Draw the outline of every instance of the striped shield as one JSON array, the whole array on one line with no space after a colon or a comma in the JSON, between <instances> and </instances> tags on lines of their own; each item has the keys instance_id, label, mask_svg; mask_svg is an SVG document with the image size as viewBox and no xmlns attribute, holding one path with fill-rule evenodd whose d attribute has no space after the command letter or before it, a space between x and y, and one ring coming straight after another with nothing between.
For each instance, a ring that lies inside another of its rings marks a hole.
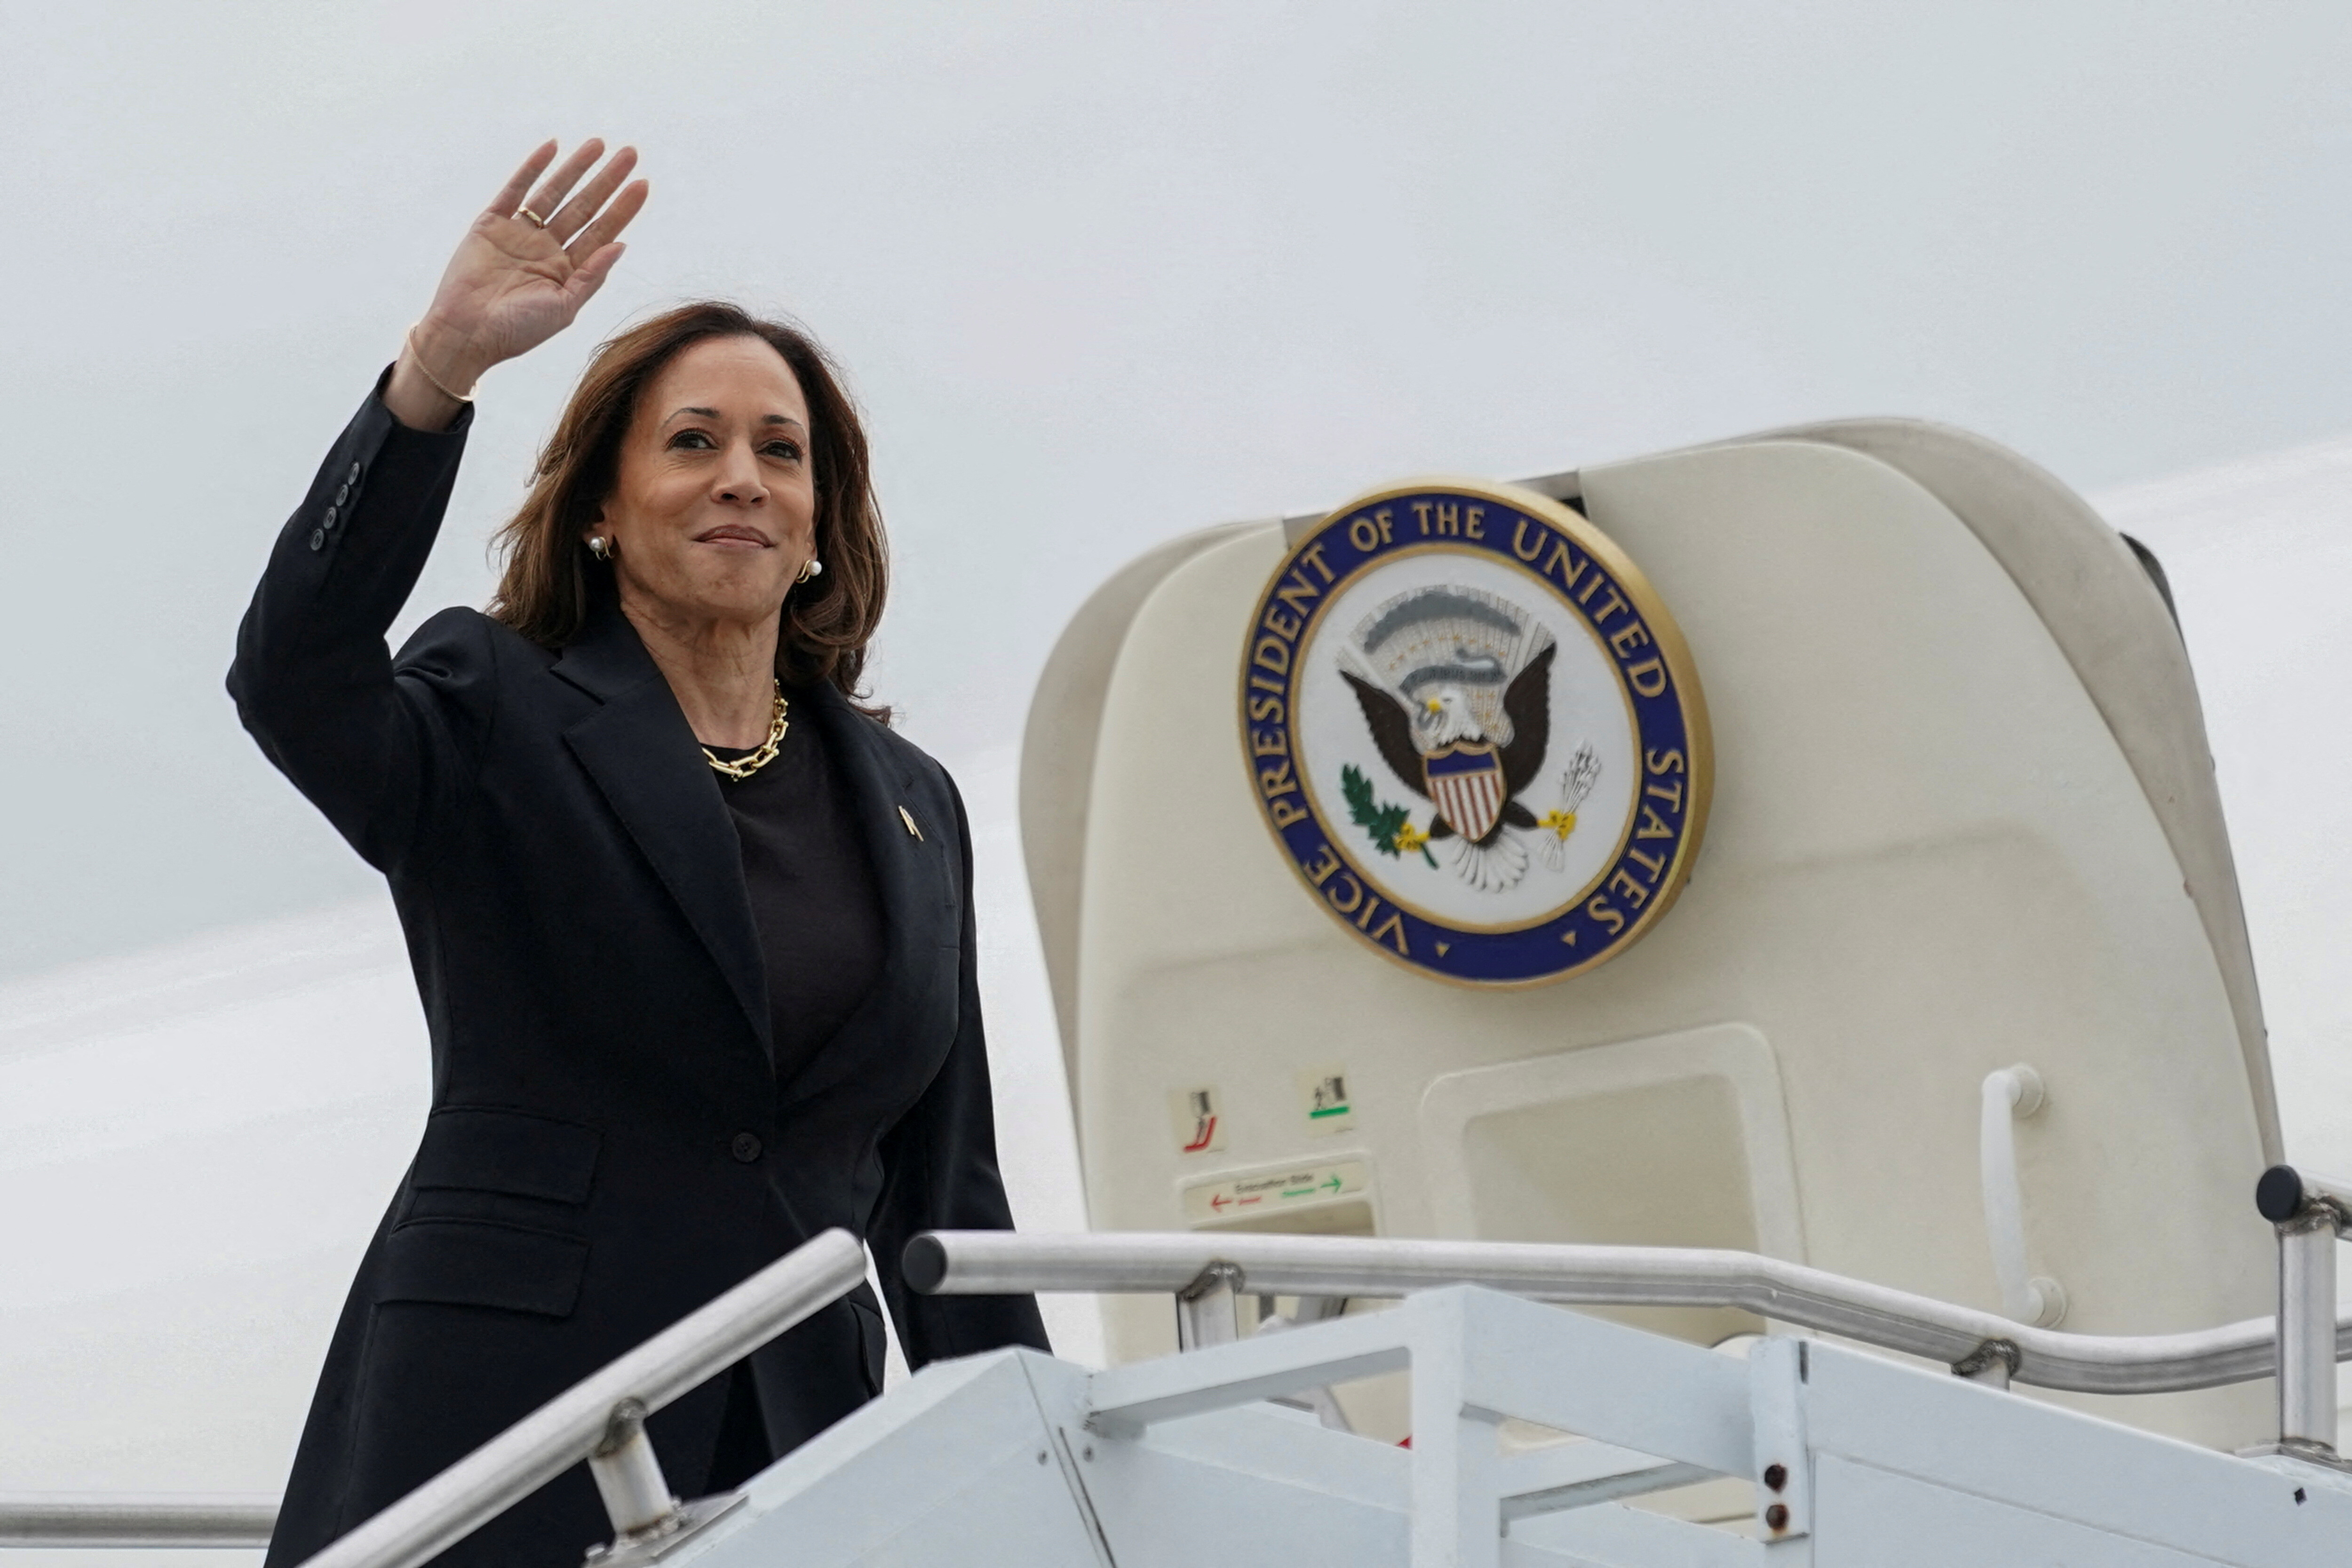
<instances>
[{"instance_id":1,"label":"striped shield","mask_svg":"<svg viewBox=\"0 0 2352 1568\"><path fill-rule=\"evenodd\" d=\"M1475 842L1483 838L1495 826L1505 802L1505 783L1496 749L1492 745L1460 743L1423 759L1427 793L1440 816L1465 839Z\"/></svg>"}]
</instances>

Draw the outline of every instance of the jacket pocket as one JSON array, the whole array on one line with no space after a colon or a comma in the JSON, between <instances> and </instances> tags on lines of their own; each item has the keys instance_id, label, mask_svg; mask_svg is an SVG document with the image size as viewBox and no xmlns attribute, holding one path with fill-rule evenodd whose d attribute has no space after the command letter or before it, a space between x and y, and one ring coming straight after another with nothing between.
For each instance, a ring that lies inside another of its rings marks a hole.
<instances>
[{"instance_id":1,"label":"jacket pocket","mask_svg":"<svg viewBox=\"0 0 2352 1568\"><path fill-rule=\"evenodd\" d=\"M410 1184L416 1189L453 1188L501 1194L571 1205L585 1204L590 1194L602 1139L594 1129L528 1112L468 1107L437 1109L429 1118Z\"/></svg>"},{"instance_id":2,"label":"jacket pocket","mask_svg":"<svg viewBox=\"0 0 2352 1568\"><path fill-rule=\"evenodd\" d=\"M576 1304L590 1247L586 1239L480 1219L415 1219L395 1227L384 1239L376 1300L489 1307L560 1318L568 1317Z\"/></svg>"}]
</instances>

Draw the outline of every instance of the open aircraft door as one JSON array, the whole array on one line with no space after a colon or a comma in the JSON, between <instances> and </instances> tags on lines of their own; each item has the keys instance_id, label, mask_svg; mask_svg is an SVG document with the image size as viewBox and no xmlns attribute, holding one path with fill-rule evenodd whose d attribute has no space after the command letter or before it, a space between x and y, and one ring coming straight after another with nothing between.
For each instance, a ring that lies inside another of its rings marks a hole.
<instances>
[{"instance_id":1,"label":"open aircraft door","mask_svg":"<svg viewBox=\"0 0 2352 1568\"><path fill-rule=\"evenodd\" d=\"M1066 630L1042 679L1025 737L1021 804L1026 851L1077 1115L1091 1221L1097 1229L1237 1228L1748 1249L2083 1332L2150 1334L2256 1317L2273 1307L2271 1241L2246 1196L2280 1146L2252 967L2193 679L2156 568L2053 479L1997 446L1945 427L1890 419L1807 426L1499 488L1430 479L1388 489L1383 537L1364 508L1202 530L1148 553L1099 589ZM1629 669L1679 628L1680 772L1642 729L1563 698L1578 659ZM2116 1416L2227 1448L2264 1435L2266 1384L2118 1404ZM1269 801L1271 737L1248 704L1276 690L1299 710L1284 753L1304 778L1310 826ZM1652 607L1656 638L1576 622L1580 559ZM1764 1325L1726 1310L1648 1307L1608 1314L1707 1344ZM1115 1360L1172 1349L1164 1304L1107 1302ZM1542 767L1508 765L1538 663L1555 692ZM1576 832L1600 847L1554 878L1581 900L1557 908L1531 889ZM1479 877L1508 879L1521 860L1499 921L1463 917ZM1255 647L1272 629L1297 669L1250 686ZM1444 531L1445 496L1482 504L1483 545ZM1447 668L1486 721L1444 720ZM1481 975L1441 973L1481 942L1498 955ZM1641 838L1652 820L1677 836L1636 862ZM1599 903L1638 930L1595 925Z\"/></svg>"}]
</instances>

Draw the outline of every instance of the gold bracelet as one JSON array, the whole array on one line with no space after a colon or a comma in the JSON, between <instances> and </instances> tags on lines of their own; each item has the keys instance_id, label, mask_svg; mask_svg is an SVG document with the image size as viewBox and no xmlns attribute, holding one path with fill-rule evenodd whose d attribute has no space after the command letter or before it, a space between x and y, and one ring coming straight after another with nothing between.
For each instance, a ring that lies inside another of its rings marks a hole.
<instances>
[{"instance_id":1,"label":"gold bracelet","mask_svg":"<svg viewBox=\"0 0 2352 1568\"><path fill-rule=\"evenodd\" d=\"M411 325L404 336L404 342L421 374L443 395L460 405L470 404L473 400L470 394L459 394L449 389L425 366L422 355L414 340L415 324Z\"/></svg>"}]
</instances>

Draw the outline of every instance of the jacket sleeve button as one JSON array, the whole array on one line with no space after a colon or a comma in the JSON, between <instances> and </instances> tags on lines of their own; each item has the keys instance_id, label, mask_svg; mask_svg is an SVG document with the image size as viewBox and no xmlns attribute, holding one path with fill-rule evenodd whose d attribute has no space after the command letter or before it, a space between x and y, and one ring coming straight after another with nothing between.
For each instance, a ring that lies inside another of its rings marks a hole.
<instances>
[{"instance_id":1,"label":"jacket sleeve button","mask_svg":"<svg viewBox=\"0 0 2352 1568\"><path fill-rule=\"evenodd\" d=\"M315 552L322 550L326 537L323 530L314 528L309 535L309 548Z\"/></svg>"},{"instance_id":2,"label":"jacket sleeve button","mask_svg":"<svg viewBox=\"0 0 2352 1568\"><path fill-rule=\"evenodd\" d=\"M339 508L331 505L326 510L321 521L321 527L331 529L336 523L339 514Z\"/></svg>"},{"instance_id":3,"label":"jacket sleeve button","mask_svg":"<svg viewBox=\"0 0 2352 1568\"><path fill-rule=\"evenodd\" d=\"M734 1159L740 1163L749 1163L758 1161L762 1152L761 1141L751 1131L740 1131L733 1136L730 1144L730 1152Z\"/></svg>"},{"instance_id":4,"label":"jacket sleeve button","mask_svg":"<svg viewBox=\"0 0 2352 1568\"><path fill-rule=\"evenodd\" d=\"M355 461L350 465L346 478L347 483L356 483L362 475L362 463Z\"/></svg>"},{"instance_id":5,"label":"jacket sleeve button","mask_svg":"<svg viewBox=\"0 0 2352 1568\"><path fill-rule=\"evenodd\" d=\"M349 481L339 486L333 503L339 507L346 503L349 498L350 487Z\"/></svg>"}]
</instances>

